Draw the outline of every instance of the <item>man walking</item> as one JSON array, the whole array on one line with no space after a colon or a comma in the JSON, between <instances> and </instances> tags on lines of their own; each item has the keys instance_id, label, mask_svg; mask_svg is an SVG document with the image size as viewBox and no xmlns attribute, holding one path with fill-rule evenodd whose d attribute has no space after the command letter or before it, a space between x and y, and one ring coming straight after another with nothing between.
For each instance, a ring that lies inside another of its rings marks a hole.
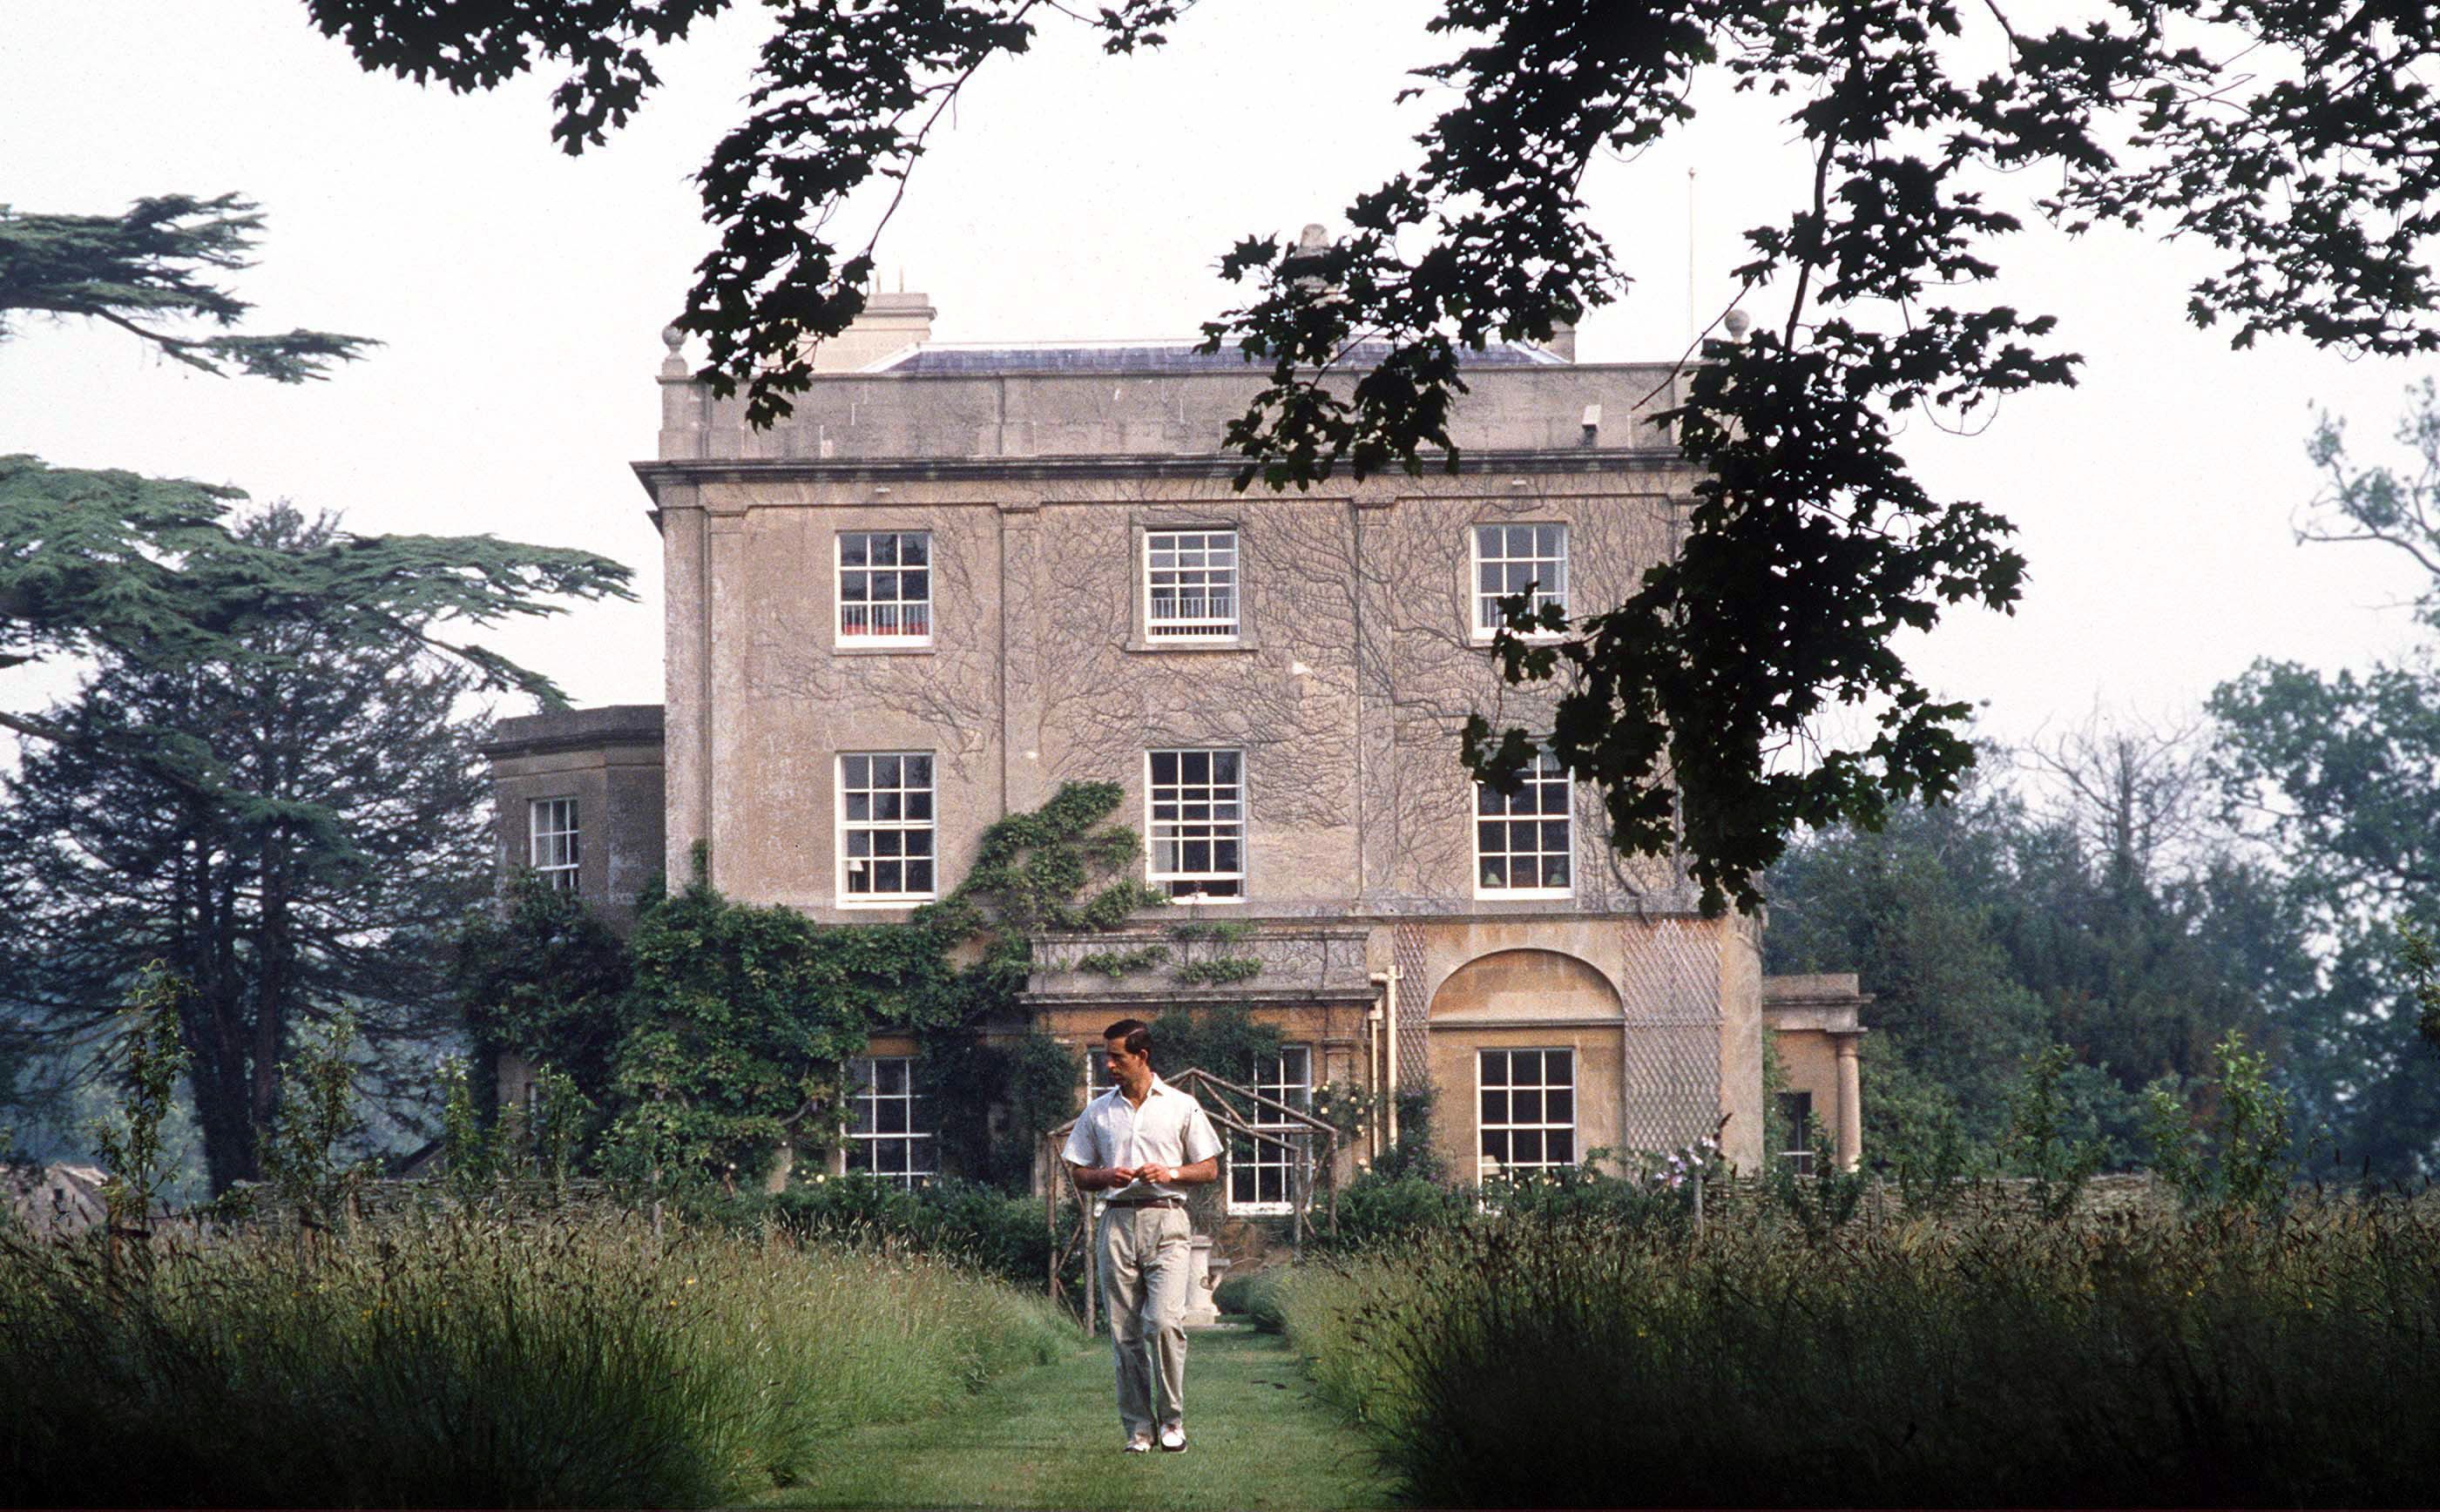
<instances>
[{"instance_id":1,"label":"man walking","mask_svg":"<svg viewBox=\"0 0 2440 1512\"><path fill-rule=\"evenodd\" d=\"M1183 1379L1187 1344L1182 1320L1190 1271L1191 1231L1183 1188L1216 1181L1221 1143L1194 1097L1163 1082L1151 1069L1151 1032L1143 1022L1125 1018L1103 1031L1113 1090L1090 1101L1075 1124L1063 1154L1080 1188L1107 1192L1098 1239L1099 1272L1109 1313L1116 1361L1117 1399L1127 1453L1147 1452L1157 1437L1163 1451L1184 1452Z\"/></svg>"}]
</instances>

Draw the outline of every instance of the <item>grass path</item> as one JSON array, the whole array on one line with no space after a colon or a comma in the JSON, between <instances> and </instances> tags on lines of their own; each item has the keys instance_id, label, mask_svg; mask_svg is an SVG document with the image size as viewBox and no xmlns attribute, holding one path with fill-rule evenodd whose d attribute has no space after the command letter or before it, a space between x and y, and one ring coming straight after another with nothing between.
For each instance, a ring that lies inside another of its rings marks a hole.
<instances>
[{"instance_id":1,"label":"grass path","mask_svg":"<svg viewBox=\"0 0 2440 1512\"><path fill-rule=\"evenodd\" d=\"M805 1483L774 1493L769 1506L1002 1508L1313 1509L1384 1506L1389 1495L1359 1437L1310 1396L1298 1363L1280 1339L1224 1327L1193 1334L1186 1393L1192 1450L1183 1455L1121 1453L1108 1341L1102 1337L1068 1358L1004 1381L943 1414L917 1423L870 1427L852 1432Z\"/></svg>"}]
</instances>

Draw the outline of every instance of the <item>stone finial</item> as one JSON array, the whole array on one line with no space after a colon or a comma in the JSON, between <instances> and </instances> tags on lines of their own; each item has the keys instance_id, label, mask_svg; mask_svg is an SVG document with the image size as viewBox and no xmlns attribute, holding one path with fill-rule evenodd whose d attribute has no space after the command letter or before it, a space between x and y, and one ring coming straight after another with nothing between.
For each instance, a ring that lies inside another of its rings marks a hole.
<instances>
[{"instance_id":1,"label":"stone finial","mask_svg":"<svg viewBox=\"0 0 2440 1512\"><path fill-rule=\"evenodd\" d=\"M661 338L668 352L661 366L660 375L663 379L686 379L691 377L691 368L684 356L684 348L687 338L686 332L673 323L663 328Z\"/></svg>"},{"instance_id":2,"label":"stone finial","mask_svg":"<svg viewBox=\"0 0 2440 1512\"><path fill-rule=\"evenodd\" d=\"M1732 309L1725 315L1725 325L1730 340L1740 343L1745 337L1751 325L1751 317L1741 309Z\"/></svg>"}]
</instances>

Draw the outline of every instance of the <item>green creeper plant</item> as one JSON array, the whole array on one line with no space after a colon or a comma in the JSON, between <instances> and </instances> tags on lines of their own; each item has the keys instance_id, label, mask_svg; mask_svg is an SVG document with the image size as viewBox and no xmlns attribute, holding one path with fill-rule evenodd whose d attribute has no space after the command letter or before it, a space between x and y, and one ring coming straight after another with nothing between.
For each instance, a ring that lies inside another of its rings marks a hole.
<instances>
[{"instance_id":1,"label":"green creeper plant","mask_svg":"<svg viewBox=\"0 0 2440 1512\"><path fill-rule=\"evenodd\" d=\"M339 1149L364 1130L355 1093L358 1031L353 1015L343 1010L322 1024L306 1026L299 1032L296 1050L282 1067L278 1104L264 1158L265 1173L277 1195L296 1212L301 1237L333 1231L350 1212L373 1170L370 1161L343 1161Z\"/></svg>"},{"instance_id":2,"label":"green creeper plant","mask_svg":"<svg viewBox=\"0 0 2440 1512\"><path fill-rule=\"evenodd\" d=\"M2097 1140L2074 1141L2067 1130L2070 1105L2061 1084L2077 1059L2072 1047L2054 1043L2026 1058L2024 1077L2011 1098L2010 1123L2002 1149L2018 1171L2031 1179L2035 1207L2045 1220L2058 1221L2074 1213L2088 1182L2102 1166L2107 1147Z\"/></svg>"},{"instance_id":3,"label":"green creeper plant","mask_svg":"<svg viewBox=\"0 0 2440 1512\"><path fill-rule=\"evenodd\" d=\"M443 1096L442 1116L444 1181L449 1193L462 1205L471 1207L488 1199L495 1189L497 1173L493 1132L486 1124L483 1107L473 1087L466 1058L452 1055L440 1061L439 1076Z\"/></svg>"},{"instance_id":4,"label":"green creeper plant","mask_svg":"<svg viewBox=\"0 0 2440 1512\"><path fill-rule=\"evenodd\" d=\"M2297 1173L2288 1094L2271 1081L2269 1054L2248 1049L2243 1032L2232 1031L2212 1049L2216 1082L2211 1115L2200 1127L2172 1077L2159 1078L2144 1091L2144 1128L2153 1149L2153 1168L2190 1210L2266 1212L2284 1203Z\"/></svg>"},{"instance_id":5,"label":"green creeper plant","mask_svg":"<svg viewBox=\"0 0 2440 1512\"><path fill-rule=\"evenodd\" d=\"M580 1092L598 1101L609 1094L613 1063L623 1029L623 1000L634 979L627 944L572 890L551 886L527 868L509 878L502 910L477 912L462 924L453 941L448 980L472 1039L486 1062L507 1050L536 1065L549 1063L566 1072ZM638 905L648 909L658 897L654 888Z\"/></svg>"},{"instance_id":6,"label":"green creeper plant","mask_svg":"<svg viewBox=\"0 0 2440 1512\"><path fill-rule=\"evenodd\" d=\"M178 1011L186 985L156 961L142 971L119 1018L120 1029L107 1055L122 1078L122 1100L116 1117L98 1120L92 1128L98 1154L109 1173L101 1189L108 1216L111 1257L115 1266L122 1239L135 1239L139 1255L149 1266L151 1221L170 1178L160 1129L174 1109L175 1088L190 1058L180 1038Z\"/></svg>"},{"instance_id":7,"label":"green creeper plant","mask_svg":"<svg viewBox=\"0 0 2440 1512\"><path fill-rule=\"evenodd\" d=\"M2416 1032L2429 1043L2440 1047L2440 951L2429 933L2410 923L2400 928L2400 955L2407 968L2416 1005Z\"/></svg>"},{"instance_id":8,"label":"green creeper plant","mask_svg":"<svg viewBox=\"0 0 2440 1512\"><path fill-rule=\"evenodd\" d=\"M536 1173L555 1189L563 1189L600 1109L578 1086L573 1076L556 1066L544 1061L533 1068L531 1111L527 1133L531 1143Z\"/></svg>"}]
</instances>

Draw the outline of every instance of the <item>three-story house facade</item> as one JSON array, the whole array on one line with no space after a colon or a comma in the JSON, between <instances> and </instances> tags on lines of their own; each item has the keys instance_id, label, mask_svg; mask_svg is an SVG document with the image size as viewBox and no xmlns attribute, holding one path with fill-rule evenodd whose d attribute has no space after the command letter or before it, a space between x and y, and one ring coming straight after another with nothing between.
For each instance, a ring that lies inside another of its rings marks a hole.
<instances>
[{"instance_id":1,"label":"three-story house facade","mask_svg":"<svg viewBox=\"0 0 2440 1512\"><path fill-rule=\"evenodd\" d=\"M1541 766L1514 795L1474 784L1458 758L1465 717L1546 728L1550 691L1505 685L1488 653L1499 596L1527 591L1572 614L1613 605L1675 547L1695 479L1655 416L1675 403L1679 379L1668 366L1572 363L1564 349L1501 346L1470 360L1452 428L1460 464L1279 492L1233 484L1242 463L1218 443L1265 380L1261 371L1181 343L963 347L934 342L923 296L877 294L866 317L817 354L819 371L787 420L761 432L693 379L674 345L663 370L659 455L637 466L663 540L667 612L662 840L673 878L700 842L722 892L828 920L895 919L955 887L989 823L1039 806L1068 780L1116 781L1145 850L1143 881L1172 899L1130 927L1174 946L1185 922L1226 922L1237 972L1216 981L1179 968L1193 947L1114 975L1125 939L1043 936L1025 1004L1033 1026L1088 1050L1111 1019L1233 1001L1283 1032L1277 1064L1223 1070L1294 1106L1331 1082L1382 1094L1346 1157L1359 1163L1391 1138L1390 1091L1430 1089L1438 1153L1462 1177L1578 1165L1596 1149L1669 1149L1719 1129L1729 1158L1750 1169L1761 1158L1765 1006L1755 918L1704 919L1677 867L1615 853L1597 794ZM879 1039L864 1062L852 1165L914 1180L929 1170L912 1042ZM511 861L551 780L529 782L511 720L496 756ZM1239 1149L1225 1192L1233 1211L1276 1212L1289 1193L1277 1155ZM1829 1085L1818 1102L1852 1160L1853 1088Z\"/></svg>"}]
</instances>

